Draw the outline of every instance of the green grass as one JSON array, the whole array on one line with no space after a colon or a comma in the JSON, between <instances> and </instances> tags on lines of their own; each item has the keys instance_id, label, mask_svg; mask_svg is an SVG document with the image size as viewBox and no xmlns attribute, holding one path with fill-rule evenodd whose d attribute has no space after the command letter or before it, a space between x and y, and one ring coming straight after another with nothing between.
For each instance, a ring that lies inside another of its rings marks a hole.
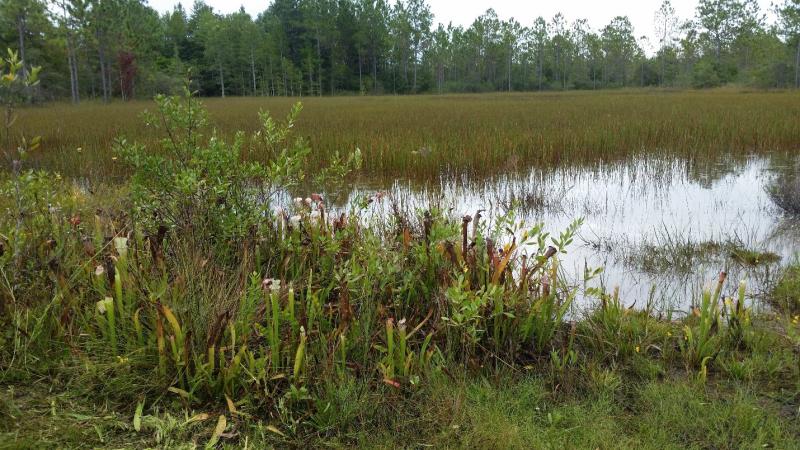
<instances>
[{"instance_id":1,"label":"green grass","mask_svg":"<svg viewBox=\"0 0 800 450\"><path fill-rule=\"evenodd\" d=\"M356 446L362 448L408 448L426 446L456 448L720 448L796 448L800 429L797 411L773 397L781 394L756 383L723 381L700 385L684 377L643 380L618 375L612 388L589 384L571 393L556 393L537 376L504 374L480 376L470 375L453 379L443 376L431 380L425 388L406 398L380 399L358 381L338 388L339 402L331 402L331 414L337 414L328 433L284 437L267 428L266 423L240 418L229 419L228 433L220 442L231 449L248 444L252 449L267 446ZM3 392L3 402L13 401L18 409L11 420L5 419L0 429L0 448L58 447L62 448L181 447L206 444L221 411L208 410L148 412L143 416L139 433L133 427L134 409L117 411L75 392L29 388L23 391ZM204 413L203 420L188 420Z\"/></svg>"},{"instance_id":2,"label":"green grass","mask_svg":"<svg viewBox=\"0 0 800 450\"><path fill-rule=\"evenodd\" d=\"M795 263L788 267L778 282L770 297L771 303L777 308L783 311L796 317L800 312L800 264Z\"/></svg>"},{"instance_id":3,"label":"green grass","mask_svg":"<svg viewBox=\"0 0 800 450\"><path fill-rule=\"evenodd\" d=\"M533 166L554 166L568 163L607 162L643 155L672 155L701 160L727 154L795 150L800 132L800 92L741 93L729 90L693 92L632 91L623 92L419 96L393 97L302 98L305 108L296 130L308 139L314 151L309 163L314 167L323 167L336 151L348 152L358 146L364 153L363 176L397 176L420 178L434 176L445 170L469 171L476 174L497 174ZM105 105L86 103L76 107L60 104L22 110L16 132L43 137L42 149L32 156L31 163L40 168L58 171L64 175L95 178L124 177L127 171L112 159L112 142L121 136L155 146L161 136L145 128L138 116L142 110L155 107L151 101ZM259 127L257 112L262 108L283 117L296 99L233 98L225 99L203 99L220 134L230 136L236 131L252 132ZM260 158L255 150L248 157Z\"/></svg>"}]
</instances>

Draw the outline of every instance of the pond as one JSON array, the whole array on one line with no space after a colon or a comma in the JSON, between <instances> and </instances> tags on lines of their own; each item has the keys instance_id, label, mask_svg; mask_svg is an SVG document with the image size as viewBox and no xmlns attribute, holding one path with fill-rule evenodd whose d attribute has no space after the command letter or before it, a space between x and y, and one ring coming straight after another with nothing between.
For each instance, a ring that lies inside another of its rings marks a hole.
<instances>
[{"instance_id":1,"label":"pond","mask_svg":"<svg viewBox=\"0 0 800 450\"><path fill-rule=\"evenodd\" d=\"M621 163L549 170L538 169L477 180L468 176L446 177L427 183L399 179L360 181L336 203L343 207L378 191L384 192L405 211L418 211L433 204L448 209L455 217L485 209L484 217L491 220L515 205L517 217L529 224L544 222L546 230L556 235L578 217L585 219L578 237L562 258L562 271L571 283L581 283L586 268L604 267L602 274L590 283L610 291L618 285L623 303L641 308L650 302L659 310L688 310L704 289L715 285L719 272L725 270L729 276L724 293L734 294L740 280L746 281L751 298L760 298L779 273L781 267L791 263L800 250L800 222L782 214L772 201L767 190L776 170L790 163L766 156L754 156L737 160L729 159L700 163L684 159L643 159ZM370 206L366 214L379 217L390 213L389 201ZM583 297L576 304L586 306L591 300Z\"/></svg>"}]
</instances>

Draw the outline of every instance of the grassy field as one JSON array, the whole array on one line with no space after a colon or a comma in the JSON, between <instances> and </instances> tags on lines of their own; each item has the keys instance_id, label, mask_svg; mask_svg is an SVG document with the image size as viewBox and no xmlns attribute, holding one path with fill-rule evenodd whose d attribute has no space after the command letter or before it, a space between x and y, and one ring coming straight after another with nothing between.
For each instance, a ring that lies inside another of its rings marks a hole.
<instances>
[{"instance_id":1,"label":"grassy field","mask_svg":"<svg viewBox=\"0 0 800 450\"><path fill-rule=\"evenodd\" d=\"M260 107L286 116L291 100L163 98L151 103L24 108L14 133L43 136L43 144L0 181L0 277L0 448L263 448L267 447L646 448L797 448L800 441L800 318L797 303L798 269L788 270L773 293L774 310L757 309L748 296L748 285L721 273L685 311L658 310L646 299L620 298L619 289L599 283L600 270L587 268L579 283L565 278L560 262L574 246L580 219L554 234L520 220L512 208L490 222L477 213L460 217L432 208L405 212L380 192L363 197L344 212L329 212L328 200L314 192L286 202L276 187L297 188L313 178L320 187L348 183L355 175L425 177L450 169L488 174L536 165L620 160L641 154L708 158L768 151L793 152L800 143L800 95L793 93L718 93L618 93L309 99L302 114L284 120L255 116ZM765 256L720 244L718 250L749 262ZM137 116L144 107L159 111L148 129ZM72 176L115 181L84 189ZM390 211L386 220L371 220L380 204ZM657 270L662 256L653 251L646 261ZM111 151L112 141L121 134L130 137ZM221 130L213 139L208 122ZM573 310L579 300L590 307Z\"/></svg>"},{"instance_id":2,"label":"grassy field","mask_svg":"<svg viewBox=\"0 0 800 450\"><path fill-rule=\"evenodd\" d=\"M358 146L364 154L363 174L367 176L396 176L427 179L449 169L480 174L495 174L534 166L552 166L570 163L619 161L636 155L672 155L699 159L771 151L796 151L800 134L800 92L740 92L725 90L696 92L627 91L623 92L323 98L285 99L243 98L203 100L220 135L230 137L237 131L253 132L259 127L258 110L267 110L282 118L297 99L306 106L295 130L308 139L314 151L308 163L318 168L328 163L335 152L348 153ZM112 104L52 105L22 110L16 132L43 136L42 150L31 156L36 167L57 171L63 175L101 178L126 175L125 169L112 161L112 143L121 136L155 147L163 136L145 127L138 114L154 106L150 101ZM259 159L257 147L245 152L253 159Z\"/></svg>"},{"instance_id":3,"label":"grassy field","mask_svg":"<svg viewBox=\"0 0 800 450\"><path fill-rule=\"evenodd\" d=\"M780 392L752 379L704 384L681 378L636 381L614 370L600 370L593 385L573 393L556 393L538 377L529 374L476 377L473 373L467 380L431 379L424 388L400 399L355 380L338 387L339 402L332 405L333 413L342 416L327 433L284 437L258 421L235 420L220 448L313 446L375 448L498 448L519 449L542 448L593 448L635 449L702 448L734 449L745 448L797 448L798 425L794 413ZM96 401L78 389L49 388L32 391L19 388L3 394L4 407L12 409L16 421L6 421L0 427L1 448L192 448L207 443L221 411L205 408L179 413L180 408L145 413L139 433L133 429L133 411Z\"/></svg>"}]
</instances>

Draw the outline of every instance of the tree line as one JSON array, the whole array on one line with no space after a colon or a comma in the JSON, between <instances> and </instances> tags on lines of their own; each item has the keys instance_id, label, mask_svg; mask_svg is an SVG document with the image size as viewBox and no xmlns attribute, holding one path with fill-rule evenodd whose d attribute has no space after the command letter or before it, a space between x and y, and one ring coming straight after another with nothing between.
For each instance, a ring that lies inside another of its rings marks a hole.
<instances>
[{"instance_id":1,"label":"tree line","mask_svg":"<svg viewBox=\"0 0 800 450\"><path fill-rule=\"evenodd\" d=\"M311 96L355 93L382 94L589 89L648 86L705 88L733 83L768 88L800 87L800 0L786 0L774 7L777 20L770 24L755 0L699 0L694 17L681 19L667 0L654 13L652 40L636 32L627 16L617 16L601 29L593 29L585 18L571 21L560 13L549 19L540 17L524 23L513 18L502 19L490 8L467 27L436 23L426 0L275 0L255 18L243 10L223 15L199 0L188 10L178 3L171 12L160 14L141 0L0 0L0 45L16 50L26 66L42 66L42 77L34 95L43 100L69 98L76 103L84 99L136 98L179 89L188 72L201 96Z\"/></svg>"}]
</instances>

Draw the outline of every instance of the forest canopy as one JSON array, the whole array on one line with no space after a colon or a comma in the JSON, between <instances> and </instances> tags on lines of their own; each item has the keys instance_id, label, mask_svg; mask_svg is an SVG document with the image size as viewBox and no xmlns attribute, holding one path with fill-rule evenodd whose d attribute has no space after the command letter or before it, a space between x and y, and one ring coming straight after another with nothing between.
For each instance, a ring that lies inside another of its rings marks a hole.
<instances>
[{"instance_id":1,"label":"forest canopy","mask_svg":"<svg viewBox=\"0 0 800 450\"><path fill-rule=\"evenodd\" d=\"M655 12L651 40L642 35L626 16L618 16L600 29L591 28L587 20L558 14L551 18L537 17L522 21L501 18L490 8L467 27L436 23L426 0L275 0L255 18L243 10L223 15L199 0L188 9L179 4L163 15L140 0L0 0L0 45L18 52L26 67L40 66L44 75L34 94L37 100L130 99L177 91L190 72L194 88L203 96L275 96L560 90L658 86L704 88L733 84L763 88L800 88L800 0L785 0L774 6L776 20L771 22L755 0L699 0L694 17L680 18L667 0Z\"/></svg>"}]
</instances>

